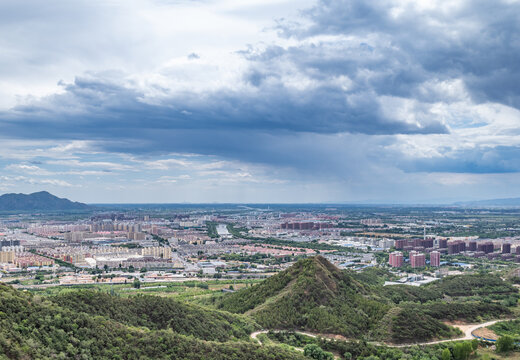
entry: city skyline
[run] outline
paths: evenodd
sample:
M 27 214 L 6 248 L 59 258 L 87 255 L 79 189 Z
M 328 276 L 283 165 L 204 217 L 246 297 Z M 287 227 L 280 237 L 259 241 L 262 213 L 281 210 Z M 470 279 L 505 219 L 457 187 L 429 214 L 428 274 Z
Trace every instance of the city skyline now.
M 403 203 L 435 203 L 520 197 L 520 74 L 519 1 L 484 2 L 480 1 L 385 1 L 370 3 L 359 1 L 210 1 L 75 1 L 19 2 L 10 0 L 0 3 L 1 34 L 0 71 L 0 194 L 46 191 L 84 203 Z

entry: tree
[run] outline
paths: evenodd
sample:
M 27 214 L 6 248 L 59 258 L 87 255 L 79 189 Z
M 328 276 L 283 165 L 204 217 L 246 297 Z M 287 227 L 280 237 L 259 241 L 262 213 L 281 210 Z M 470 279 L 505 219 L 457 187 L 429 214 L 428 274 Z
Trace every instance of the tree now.
M 323 351 L 318 345 L 314 344 L 309 344 L 304 347 L 304 355 L 313 359 L 318 360 L 333 360 L 334 358 L 333 354 L 332 353 Z
M 140 289 L 141 285 L 141 283 L 139 279 L 135 278 L 133 284 L 134 288 L 139 289 Z
M 447 348 L 446 348 L 442 351 L 441 358 L 443 360 L 451 360 L 452 357 L 451 354 L 450 350 Z
M 513 350 L 514 346 L 514 341 L 512 337 L 507 335 L 504 335 L 497 340 L 496 345 L 496 351 L 500 353 L 505 353 L 510 351 Z
M 464 359 L 468 359 L 470 355 L 473 351 L 473 347 L 471 342 L 465 341 L 462 345 L 463 352 L 464 358 Z
M 478 349 L 479 341 L 476 339 L 473 339 L 471 342 L 472 348 L 475 352 Z
M 463 343 L 458 343 L 454 345 L 453 350 L 453 356 L 455 360 L 467 360 L 469 357 L 473 350 L 472 346 L 470 342 L 461 342 Z

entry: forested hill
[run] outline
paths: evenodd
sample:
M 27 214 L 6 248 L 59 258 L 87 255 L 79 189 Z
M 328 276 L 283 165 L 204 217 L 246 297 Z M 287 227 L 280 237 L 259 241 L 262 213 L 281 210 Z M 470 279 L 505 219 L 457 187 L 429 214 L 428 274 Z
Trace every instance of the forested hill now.
M 220 335 L 208 336 L 208 332 L 221 332 L 226 339 L 242 338 L 244 333 L 249 331 L 251 324 L 232 315 L 228 318 L 220 313 L 187 307 L 176 309 L 178 303 L 165 301 L 160 303 L 153 297 L 137 297 L 127 302 L 109 295 L 81 293 L 77 296 L 78 304 L 74 306 L 71 303 L 76 293 L 53 300 L 19 291 L 0 283 L 0 359 L 183 359 L 192 360 L 209 359 L 223 360 L 232 359 L 304 359 L 302 354 L 276 346 L 261 346 L 250 341 L 236 340 L 223 342 L 202 340 L 201 338 L 219 338 Z M 137 320 L 135 311 L 144 311 L 142 324 Z M 178 330 L 191 336 L 178 334 Z M 206 330 L 199 328 L 203 322 Z M 100 301 L 106 301 L 106 306 L 101 305 Z M 155 316 L 166 317 L 161 320 Z M 161 308 L 154 310 L 155 305 Z M 110 315 L 110 311 L 116 312 Z
M 82 312 L 93 315 L 99 315 L 130 326 L 145 327 L 152 330 L 159 330 L 170 329 L 178 334 L 189 335 L 206 340 L 225 341 L 233 339 L 240 339 L 247 340 L 252 332 L 258 329 L 258 325 L 246 317 L 225 312 L 206 309 L 199 306 L 168 298 L 148 295 L 139 295 L 126 298 L 117 297 L 98 291 L 81 290 L 81 291 L 68 292 L 51 298 L 53 302 L 64 308 L 77 312 Z
M 324 258 L 318 256 L 301 260 L 286 270 L 254 286 L 215 300 L 215 307 L 232 312 L 250 315 L 263 327 L 273 329 L 304 330 L 327 334 L 339 334 L 351 338 L 368 338 L 373 340 L 397 343 L 418 342 L 455 337 L 461 335 L 454 329 L 443 322 L 457 320 L 471 322 L 510 316 L 512 311 L 507 307 L 515 305 L 519 297 L 516 289 L 498 277 L 490 274 L 452 276 L 425 286 L 417 287 L 405 285 L 383 286 L 385 270 L 370 269 L 360 273 L 338 269 Z
M 373 327 L 385 314 L 390 309 L 389 305 L 373 299 L 369 290 L 349 273 L 340 270 L 321 256 L 301 260 L 287 270 L 267 279 L 258 285 L 240 291 L 225 297 L 218 306 L 222 309 L 233 312 L 250 314 L 260 325 L 268 328 L 289 329 L 301 329 L 340 334 L 350 337 L 358 337 L 369 332 Z
M 91 208 L 89 205 L 77 202 L 73 202 L 67 199 L 57 197 L 45 191 L 28 194 L 5 194 L 0 197 L 0 211 L 58 211 L 81 210 L 87 210 Z

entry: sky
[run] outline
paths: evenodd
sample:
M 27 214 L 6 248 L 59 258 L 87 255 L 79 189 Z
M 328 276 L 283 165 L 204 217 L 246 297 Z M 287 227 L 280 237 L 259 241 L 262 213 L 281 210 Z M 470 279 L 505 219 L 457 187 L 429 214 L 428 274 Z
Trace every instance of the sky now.
M 44 191 L 86 203 L 209 203 L 213 202 L 274 203 L 364 202 L 377 203 L 445 203 L 468 200 L 520 197 L 520 1 L 350 0 L 1 0 L 0 5 L 0 193 Z

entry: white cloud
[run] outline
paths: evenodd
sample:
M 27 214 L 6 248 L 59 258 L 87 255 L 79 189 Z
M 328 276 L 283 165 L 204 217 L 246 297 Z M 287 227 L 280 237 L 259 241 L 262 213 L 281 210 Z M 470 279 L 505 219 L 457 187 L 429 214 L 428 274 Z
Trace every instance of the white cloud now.
M 0 176 L 0 180 L 10 183 L 23 183 L 33 185 L 49 185 L 59 187 L 78 187 L 81 185 L 75 185 L 71 184 L 66 181 L 58 179 L 39 178 L 35 178 L 23 176 Z
M 88 168 L 96 168 L 114 171 L 120 171 L 124 170 L 129 171 L 139 171 L 135 166 L 115 162 L 105 161 L 85 161 L 74 159 L 68 159 L 66 160 L 48 160 L 47 163 L 50 164 L 63 166 L 67 167 Z

